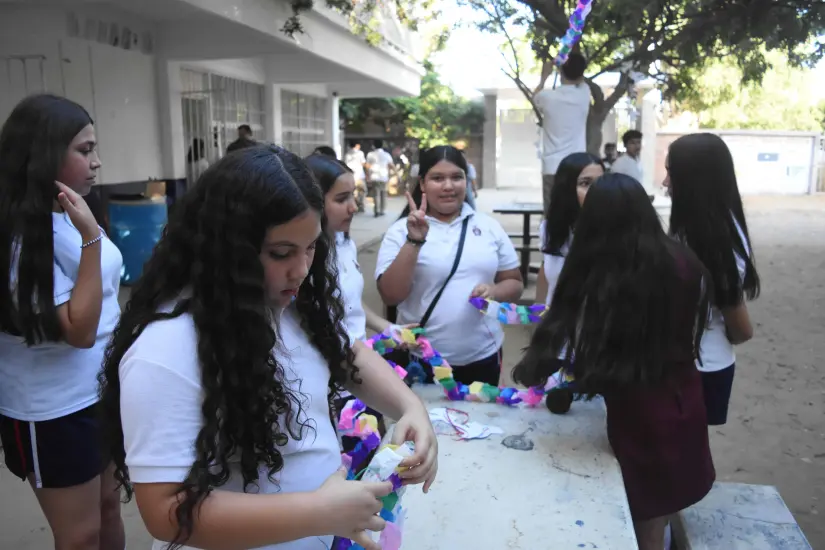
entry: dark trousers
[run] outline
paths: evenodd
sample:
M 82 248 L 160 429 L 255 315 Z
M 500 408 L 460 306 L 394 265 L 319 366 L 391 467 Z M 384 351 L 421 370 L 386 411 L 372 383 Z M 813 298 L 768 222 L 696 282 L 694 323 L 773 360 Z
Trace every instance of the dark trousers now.
M 498 386 L 500 381 L 502 361 L 502 349 L 488 357 L 466 365 L 450 365 L 453 369 L 453 376 L 456 381 L 463 384 L 468 385 L 476 381 Z M 386 359 L 394 362 L 402 367 L 406 368 L 409 363 L 409 353 L 401 350 L 396 350 L 385 357 Z M 432 384 L 435 382 L 432 368 L 427 364 L 422 362 L 425 375 L 425 383 Z

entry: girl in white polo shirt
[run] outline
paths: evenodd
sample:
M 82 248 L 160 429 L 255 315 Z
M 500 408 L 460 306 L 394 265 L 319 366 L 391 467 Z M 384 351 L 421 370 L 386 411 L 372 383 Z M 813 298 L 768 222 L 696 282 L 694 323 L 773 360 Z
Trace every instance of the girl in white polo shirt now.
M 453 146 L 438 146 L 421 153 L 419 183 L 408 197 L 409 205 L 385 235 L 378 256 L 376 270 L 379 291 L 386 305 L 398 305 L 398 323 L 419 323 L 426 328 L 428 339 L 453 367 L 456 380 L 466 384 L 477 381 L 498 385 L 501 366 L 501 351 L 504 335 L 500 323 L 480 314 L 468 301 L 471 296 L 479 296 L 503 302 L 517 301 L 523 290 L 518 257 L 509 238 L 499 223 L 488 215 L 475 211 L 465 202 L 467 165 L 463 154 Z
M 364 280 L 357 257 L 358 252 L 356 244 L 349 236 L 350 226 L 357 207 L 354 195 L 355 189 L 355 180 L 352 172 L 346 165 L 333 158 L 318 154 L 313 154 L 304 160 L 313 173 L 324 194 L 324 214 L 327 226 L 327 232 L 335 243 L 334 257 L 338 284 L 344 309 L 344 320 L 350 339 L 362 341 L 366 340 L 368 328 L 376 333 L 391 332 L 400 328 L 383 318 L 366 305 L 363 300 Z M 349 392 L 343 391 L 340 398 L 335 401 L 335 409 L 340 412 L 348 401 L 354 399 Z M 359 439 L 343 436 L 344 451 L 349 451 Z M 379 411 L 369 409 L 367 413 L 377 417 L 382 433 L 384 428 Z
M 559 164 L 546 213 L 539 229 L 543 259 L 537 282 L 536 300 L 549 306 L 572 241 L 575 224 L 589 188 L 605 172 L 601 159 L 588 153 L 574 153 L 564 158 Z M 549 410 L 557 415 L 568 412 L 575 396 L 571 390 L 557 388 L 547 393 L 546 404 Z M 561 359 L 553 361 L 552 369 L 555 373 L 562 367 Z
M 734 346 L 752 339 L 753 333 L 746 302 L 759 297 L 760 280 L 756 269 L 747 225 L 737 184 L 733 159 L 724 141 L 714 134 L 701 133 L 684 136 L 671 143 L 666 161 L 667 177 L 663 183 L 672 198 L 670 233 L 688 245 L 708 269 L 713 285 L 715 300 L 710 319 L 702 339 L 697 367 L 701 370 L 709 425 L 721 425 L 726 423 L 728 409 L 735 369 Z
M 396 440 L 414 440 L 416 451 L 402 477 L 409 483 L 424 482 L 425 492 L 435 476 L 437 444 L 425 407 L 375 352 L 347 336 L 337 282 L 327 268 L 331 243 L 323 226 L 323 194 L 305 164 L 296 156 L 276 147 L 258 146 L 236 151 L 210 167 L 176 207 L 113 336 L 104 368 L 102 400 L 119 481 L 135 495 L 146 528 L 156 539 L 154 550 L 186 544 L 199 548 L 260 548 L 284 550 L 315 550 L 329 548 L 335 535 L 353 539 L 369 550 L 378 550 L 363 530 L 380 530 L 385 523 L 376 515 L 391 486 L 344 480 L 338 439 L 330 416 L 329 393 L 336 383 L 346 387 L 367 404 L 398 420 Z
M 549 306 L 556 284 L 573 237 L 573 233 L 580 209 L 591 184 L 604 174 L 603 164 L 599 158 L 588 153 L 573 153 L 562 160 L 558 168 L 544 220 L 541 222 L 539 230 L 543 260 L 537 283 L 536 298 L 538 302 L 543 302 Z
M 89 194 L 100 166 L 93 123 L 86 110 L 65 98 L 40 94 L 23 100 L 16 106 L 0 131 L 0 306 L 0 434 L 8 471 L 31 484 L 53 533 L 56 549 L 123 549 L 125 544 L 117 487 L 108 459 L 101 451 L 99 426 L 95 411 L 98 398 L 98 376 L 106 343 L 119 318 L 118 292 L 122 258 L 118 250 L 104 234 L 82 197 Z

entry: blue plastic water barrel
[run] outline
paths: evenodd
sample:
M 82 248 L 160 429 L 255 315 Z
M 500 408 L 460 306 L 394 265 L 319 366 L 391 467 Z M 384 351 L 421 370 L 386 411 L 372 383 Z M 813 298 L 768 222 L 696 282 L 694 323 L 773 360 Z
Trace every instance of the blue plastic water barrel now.
M 144 265 L 151 255 L 154 248 L 160 239 L 163 228 L 167 221 L 167 205 L 164 199 L 155 200 L 142 198 L 133 200 L 110 200 L 108 208 L 111 241 L 120 249 L 124 261 L 121 277 L 122 284 L 133 284 L 138 280 L 142 273 Z

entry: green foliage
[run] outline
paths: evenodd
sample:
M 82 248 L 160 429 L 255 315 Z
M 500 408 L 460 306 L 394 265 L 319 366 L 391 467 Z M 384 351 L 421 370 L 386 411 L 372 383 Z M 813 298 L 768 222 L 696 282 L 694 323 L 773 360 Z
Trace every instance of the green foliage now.
M 771 65 L 766 52 L 779 51 L 794 66 L 810 66 L 825 55 L 825 42 L 816 40 L 825 33 L 825 3 L 821 0 L 647 0 L 594 0 L 579 47 L 589 61 L 588 80 L 594 97 L 591 113 L 594 129 L 632 84 L 630 74 L 635 73 L 658 80 L 666 97 L 680 98 L 689 94 L 698 76 L 696 68 L 704 66 L 706 59 L 726 59 L 740 69 L 740 81 L 758 83 Z M 516 35 L 528 36 L 535 57 L 549 67 L 557 51 L 558 40 L 568 29 L 568 18 L 577 0 L 459 0 L 475 9 L 481 18 L 477 28 L 499 35 L 509 47 L 511 58 L 517 58 Z M 606 98 L 591 79 L 608 72 L 622 72 L 622 78 Z M 532 91 L 524 85 L 519 65 L 511 63 L 510 75 L 528 99 L 532 98 Z
M 470 101 L 455 94 L 452 89 L 442 83 L 431 62 L 425 61 L 424 65 L 426 73 L 421 82 L 421 93 L 419 97 L 409 98 L 381 99 L 341 100 L 340 118 L 345 121 L 347 132 L 363 133 L 365 123 L 371 122 L 381 127 L 386 134 L 403 133 L 406 137 L 419 140 L 421 148 L 451 143 L 459 139 L 482 133 L 484 121 L 484 108 L 481 103 Z
M 694 113 L 698 118 L 701 127 L 720 129 L 789 130 L 810 131 L 820 131 L 825 125 L 823 119 L 825 104 L 818 102 L 814 94 L 815 82 L 811 71 L 787 65 L 781 53 L 771 52 L 764 56 L 770 66 L 765 72 L 759 84 L 753 82 L 742 84 L 746 77 L 742 69 L 731 60 L 726 59 L 709 61 L 704 66 L 694 69 L 697 74 L 690 76 L 695 84 L 681 95 L 681 101 L 676 103 L 677 109 Z
M 401 23 L 413 31 L 417 30 L 422 22 L 437 17 L 438 11 L 434 9 L 437 0 L 323 0 L 326 6 L 348 17 L 354 33 L 363 37 L 372 45 L 380 44 L 384 40 L 380 26 L 380 14 L 395 15 Z M 307 12 L 311 11 L 315 4 L 315 0 L 289 0 L 292 16 L 288 18 L 281 30 L 290 37 L 304 32 L 301 17 Z

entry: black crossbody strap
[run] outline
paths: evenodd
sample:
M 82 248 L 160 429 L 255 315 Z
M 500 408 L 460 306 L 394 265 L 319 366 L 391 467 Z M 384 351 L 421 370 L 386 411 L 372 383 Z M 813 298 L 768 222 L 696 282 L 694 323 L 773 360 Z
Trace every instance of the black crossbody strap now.
M 464 246 L 467 230 L 471 215 L 465 217 L 462 223 L 462 227 L 456 255 L 450 272 L 444 283 L 431 302 L 428 308 L 419 323 L 420 328 L 424 328 L 448 284 L 456 272 L 461 258 Z

